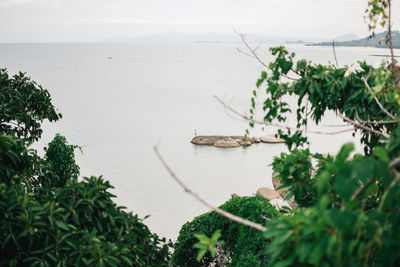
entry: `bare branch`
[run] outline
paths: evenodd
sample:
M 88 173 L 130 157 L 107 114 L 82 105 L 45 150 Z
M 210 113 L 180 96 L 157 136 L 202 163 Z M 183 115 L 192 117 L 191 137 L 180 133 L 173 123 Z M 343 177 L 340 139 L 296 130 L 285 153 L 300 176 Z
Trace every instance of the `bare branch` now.
M 400 123 L 400 119 L 396 120 L 384 121 L 364 121 L 358 118 L 357 120 L 362 123 L 365 124 L 373 124 L 377 125 L 382 124 L 396 124 Z
M 390 136 L 386 134 L 371 128 L 363 125 L 355 121 L 354 121 L 339 113 L 337 113 L 337 115 L 347 122 L 351 123 L 352 124 L 358 128 L 371 132 L 377 135 L 381 136 L 385 138 L 389 138 Z
M 336 125 L 335 124 L 333 125 L 324 125 L 324 127 L 353 127 L 353 125 L 349 124 L 345 124 L 341 125 L 343 124 L 338 125 L 340 124 Z
M 240 117 L 246 121 L 254 123 L 259 125 L 263 125 L 275 127 L 284 129 L 288 129 L 305 132 L 302 129 L 294 127 L 272 123 L 269 123 L 265 121 L 261 121 L 252 119 L 245 115 L 237 111 L 230 106 L 225 103 L 220 99 L 216 96 L 213 97 L 219 102 L 228 110 Z M 316 131 L 312 130 L 307 130 L 308 133 L 317 134 L 333 135 L 347 132 L 352 131 L 353 131 L 353 127 L 352 129 L 347 129 L 339 131 L 329 132 Z
M 258 47 L 255 49 L 251 48 L 249 44 L 247 42 L 245 38 L 245 35 L 238 32 L 234 29 L 233 30 L 241 39 L 243 43 L 249 51 L 250 51 L 251 55 L 243 52 L 239 49 L 237 49 L 238 51 L 239 52 L 251 57 L 255 58 L 258 62 L 266 68 L 268 69 L 270 67 L 257 55 L 256 50 Z M 291 80 L 299 80 L 282 74 L 281 76 Z
M 362 77 L 362 81 L 363 80 L 365 85 L 369 91 L 370 91 L 374 98 L 377 103 L 381 109 L 383 111 L 393 120 L 395 120 L 395 116 L 389 113 L 382 105 L 377 98 L 374 92 L 370 87 L 365 77 Z
M 391 0 L 388 0 L 388 38 L 390 51 L 391 57 L 391 62 L 392 60 L 391 67 L 393 72 L 395 87 L 396 85 L 397 89 L 400 89 L 399 84 L 399 72 L 397 67 L 396 66 L 396 62 L 394 58 L 393 44 L 392 41 L 392 34 L 391 15 Z
M 270 220 L 268 217 L 261 215 L 260 216 L 261 218 L 268 221 Z
M 219 214 L 230 220 L 234 221 L 260 231 L 264 232 L 267 228 L 262 225 L 237 216 L 223 210 L 210 204 L 196 193 L 194 192 L 183 183 L 176 175 L 166 162 L 159 152 L 157 146 L 154 146 L 154 150 L 158 158 L 174 180 L 183 188 L 186 193 L 188 193 L 194 197 L 200 202 L 207 207 L 211 209 L 218 214 Z
M 339 66 L 336 54 L 335 47 L 335 43 L 334 38 L 332 42 L 332 47 L 335 60 L 337 68 L 338 66 L 339 68 Z
M 256 58 L 252 55 L 243 51 L 238 47 L 236 48 L 237 52 L 238 52 L 247 56 L 254 59 Z

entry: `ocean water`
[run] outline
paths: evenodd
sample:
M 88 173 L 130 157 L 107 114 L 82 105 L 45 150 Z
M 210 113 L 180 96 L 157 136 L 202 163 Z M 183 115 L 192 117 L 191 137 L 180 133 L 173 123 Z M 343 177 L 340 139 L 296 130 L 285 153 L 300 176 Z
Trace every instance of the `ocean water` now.
M 142 217 L 152 215 L 145 221 L 153 231 L 160 235 L 175 240 L 182 224 L 209 210 L 179 187 L 163 167 L 152 149 L 157 143 L 160 152 L 179 178 L 192 189 L 215 206 L 225 202 L 234 193 L 241 195 L 253 195 L 258 187 L 272 187 L 270 165 L 273 158 L 286 150 L 283 144 L 255 144 L 247 148 L 221 149 L 205 146 L 195 146 L 189 142 L 194 135 L 243 135 L 248 125 L 227 111 L 213 96 L 217 96 L 240 112 L 249 112 L 251 91 L 256 89 L 255 83 L 263 68 L 256 60 L 238 52 L 236 44 L 211 44 L 199 43 L 192 44 L 0 44 L 0 67 L 8 69 L 11 74 L 21 71 L 25 72 L 50 92 L 55 105 L 63 115 L 63 119 L 55 124 L 43 123 L 44 132 L 42 140 L 34 146 L 39 150 L 58 133 L 65 135 L 70 143 L 82 146 L 83 154 L 77 153 L 77 161 L 81 168 L 81 176 L 102 175 L 115 187 L 113 193 L 117 195 L 116 202 Z M 387 54 L 386 50 L 371 48 L 356 48 L 336 47 L 339 65 L 350 65 L 361 59 L 378 66 L 383 58 L 370 55 Z M 339 145 L 355 140 L 350 132 L 339 135 L 310 135 L 312 151 L 336 153 Z M 331 47 L 309 47 L 290 45 L 288 49 L 295 52 L 299 58 L 306 58 L 318 63 L 335 62 Z M 265 127 L 252 130 L 250 135 L 259 136 L 275 132 L 275 128 Z M 321 125 L 342 124 L 334 114 L 327 114 L 326 119 Z M 257 50 L 266 62 L 272 59 L 267 52 L 268 45 L 263 45 Z M 322 127 L 322 131 L 333 132 L 339 128 Z

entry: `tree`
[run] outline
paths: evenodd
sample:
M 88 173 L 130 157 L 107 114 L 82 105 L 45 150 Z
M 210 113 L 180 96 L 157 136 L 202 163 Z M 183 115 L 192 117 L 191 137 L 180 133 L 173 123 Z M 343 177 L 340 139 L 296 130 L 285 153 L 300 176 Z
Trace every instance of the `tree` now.
M 169 247 L 165 240 L 152 233 L 139 217 L 119 206 L 113 200 L 114 196 L 109 192 L 113 187 L 101 177 L 85 177 L 80 181 L 78 180 L 79 168 L 75 161 L 74 153 L 78 146 L 69 144 L 64 136 L 57 134 L 45 150 L 45 155 L 42 159 L 35 150 L 29 149 L 29 144 L 39 139 L 42 133 L 41 122 L 44 118 L 54 122 L 62 116 L 56 113 L 48 92 L 21 73 L 9 79 L 5 70 L 0 70 L 0 223 L 0 266 L 11 266 L 167 266 L 170 256 Z
M 374 30 L 378 24 L 388 27 L 387 41 L 391 49 L 391 60 L 376 68 L 360 61 L 358 68 L 353 70 L 346 66 L 313 64 L 305 59 L 295 60 L 295 53 L 290 53 L 283 47 L 270 48 L 270 52 L 276 59 L 266 65 L 240 35 L 253 56 L 266 68 L 261 74 L 256 86 L 265 89 L 266 96 L 263 106 L 264 115 L 261 121 L 254 117 L 257 91 L 252 92 L 254 96 L 251 100 L 250 117 L 240 114 L 221 101 L 227 108 L 248 121 L 251 128 L 257 124 L 278 127 L 277 136 L 285 139 L 289 152 L 276 157 L 272 164 L 276 176 L 289 191 L 287 198 L 294 197 L 299 207 L 274 218 L 265 226 L 264 237 L 271 241 L 267 246 L 267 254 L 271 257 L 268 265 L 273 266 L 397 266 L 400 259 L 398 238 L 400 231 L 400 103 L 399 68 L 394 58 L 391 42 L 391 0 L 369 0 L 367 14 L 370 30 Z M 307 149 L 308 141 L 306 133 L 308 122 L 312 119 L 318 126 L 326 111 L 334 111 L 349 127 L 346 131 L 361 132 L 361 142 L 364 146 L 364 154 L 351 155 L 355 146 L 350 143 L 339 148 L 336 156 L 312 153 Z M 289 126 L 283 124 L 287 119 L 293 108 L 286 102 L 284 96 L 297 97 L 297 125 Z M 312 164 L 312 159 L 316 160 L 317 164 Z M 324 132 L 314 131 L 320 134 Z
M 19 138 L 25 138 L 32 141 L 36 141 L 40 139 L 42 132 L 41 125 L 42 121 L 47 119 L 51 122 L 59 120 L 62 116 L 58 113 L 51 102 L 51 98 L 49 92 L 33 81 L 22 72 L 11 77 L 7 73 L 6 69 L 0 69 L 0 134 L 9 135 L 14 135 Z

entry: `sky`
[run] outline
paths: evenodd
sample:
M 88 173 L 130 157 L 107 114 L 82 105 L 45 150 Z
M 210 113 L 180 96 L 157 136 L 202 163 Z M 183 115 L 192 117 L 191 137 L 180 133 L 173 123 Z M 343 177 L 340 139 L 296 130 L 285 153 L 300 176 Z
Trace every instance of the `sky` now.
M 222 33 L 233 34 L 233 28 L 242 33 L 256 33 L 265 35 L 299 39 L 316 38 L 330 39 L 348 33 L 353 33 L 363 37 L 368 34 L 367 27 L 363 19 L 365 10 L 367 6 L 367 0 L 0 0 L 0 42 L 100 42 L 108 38 L 124 36 L 130 37 L 157 34 L 169 32 L 178 32 L 187 34 Z M 400 0 L 394 0 L 393 9 L 393 29 L 400 29 Z

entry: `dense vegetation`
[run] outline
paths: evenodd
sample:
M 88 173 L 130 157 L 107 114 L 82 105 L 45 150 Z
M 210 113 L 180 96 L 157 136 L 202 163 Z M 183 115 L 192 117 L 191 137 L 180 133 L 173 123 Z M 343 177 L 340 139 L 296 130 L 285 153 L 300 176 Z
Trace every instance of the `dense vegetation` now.
M 173 264 L 179 266 L 207 266 L 212 263 L 221 266 L 225 263 L 230 263 L 229 266 L 265 266 L 269 261 L 269 257 L 265 251 L 268 240 L 264 238 L 262 233 L 258 231 L 232 221 L 212 211 L 197 217 L 192 221 L 185 224 L 180 231 L 178 239 L 175 245 L 175 250 L 173 256 Z M 262 198 L 258 196 L 254 197 L 242 197 L 234 196 L 219 208 L 231 213 L 264 225 L 268 222 L 266 218 L 273 218 L 277 216 L 278 212 L 271 205 Z M 205 254 L 200 263 L 196 258 L 196 250 L 193 246 L 198 241 L 194 234 L 201 234 L 209 236 L 219 229 L 224 240 L 223 246 L 217 248 L 217 254 L 214 258 L 210 253 Z
M 400 84 L 399 67 L 392 54 L 391 62 L 383 62 L 381 66 L 374 67 L 360 61 L 356 69 L 345 66 L 314 64 L 304 59 L 296 60 L 295 53 L 289 53 L 283 46 L 270 49 L 275 58 L 261 74 L 256 86 L 265 89 L 262 121 L 250 115 L 250 127 L 260 124 L 269 126 L 281 123 L 277 135 L 285 139 L 289 152 L 276 157 L 272 164 L 276 176 L 289 191 L 287 198 L 294 197 L 299 207 L 280 214 L 268 203 L 259 197 L 234 197 L 219 208 L 259 224 L 265 232 L 258 231 L 211 212 L 201 215 L 182 227 L 171 262 L 166 241 L 151 233 L 142 220 L 112 202 L 111 185 L 101 177 L 91 177 L 78 180 L 79 169 L 73 154 L 79 147 L 68 143 L 65 137 L 58 134 L 45 150 L 45 156 L 41 157 L 28 145 L 39 139 L 42 133 L 41 124 L 43 120 L 55 121 L 62 118 L 51 103 L 50 93 L 21 73 L 10 78 L 5 69 L 0 71 L 0 265 L 21 266 L 126 266 L 206 266 L 210 264 L 238 266 L 397 266 L 400 259 L 400 183 Z M 364 154 L 354 154 L 354 145 L 350 143 L 338 148 L 337 154 L 324 156 L 309 150 L 306 128 L 310 120 L 319 125 L 327 111 L 334 112 L 355 132 L 360 132 Z M 369 28 L 373 31 L 377 25 L 388 26 L 388 45 L 392 47 L 390 0 L 369 0 L 367 14 L 370 21 Z M 292 112 L 296 115 L 297 125 L 291 126 L 283 125 Z M 295 110 L 286 102 L 287 96 L 296 97 L 298 106 Z M 261 97 L 255 90 L 250 113 L 256 114 L 255 97 Z
M 28 148 L 30 141 L 39 139 L 42 132 L 40 126 L 42 119 L 55 120 L 61 117 L 52 105 L 48 91 L 37 85 L 22 73 L 10 78 L 5 70 L 0 71 L 0 94 L 1 98 L 0 115 L 0 266 L 168 266 L 169 251 L 165 240 L 152 233 L 140 218 L 118 206 L 112 200 L 115 196 L 109 192 L 113 187 L 101 177 L 91 177 L 78 180 L 79 168 L 75 161 L 74 153 L 78 146 L 68 144 L 66 138 L 58 134 L 45 150 L 45 155 L 42 159 L 34 150 Z
M 250 127 L 260 124 L 278 128 L 276 135 L 286 140 L 289 153 L 283 153 L 273 161 L 272 166 L 276 176 L 282 184 L 281 188 L 288 188 L 289 192 L 287 198 L 293 197 L 299 206 L 268 221 L 264 235 L 267 241 L 265 254 L 269 257 L 268 263 L 252 262 L 255 266 L 397 266 L 400 259 L 399 249 L 400 223 L 400 82 L 399 69 L 391 49 L 391 61 L 382 63 L 379 67 L 374 67 L 364 62 L 358 62 L 358 67 L 314 64 L 304 59 L 295 60 L 295 53 L 289 53 L 283 46 L 269 49 L 275 59 L 267 65 L 257 82 L 257 87 L 265 89 L 265 95 L 255 90 L 249 117 L 241 116 L 249 120 Z M 336 155 L 325 155 L 311 152 L 308 147 L 307 128 L 310 120 L 319 125 L 327 111 L 336 113 L 348 127 L 346 131 L 360 132 L 364 154 L 354 154 L 354 146 L 351 142 L 337 149 Z M 391 14 L 391 0 L 369 0 L 366 16 L 370 22 L 369 27 L 372 32 L 379 26 L 388 26 L 387 44 L 392 49 Z M 256 98 L 265 97 L 262 108 L 264 112 L 262 119 L 256 118 Z M 200 243 L 207 243 L 211 253 L 217 243 L 213 238 L 209 239 L 199 238 Z M 292 113 L 297 117 L 297 125 L 285 125 Z M 297 107 L 290 106 L 287 102 L 288 97 L 297 98 Z M 220 239 L 224 240 L 232 237 L 222 234 Z M 208 224 L 199 218 L 193 222 Z M 239 265 L 246 265 L 247 261 L 243 261 Z M 237 265 L 232 261 L 227 265 Z M 191 225 L 185 225 L 182 231 Z

